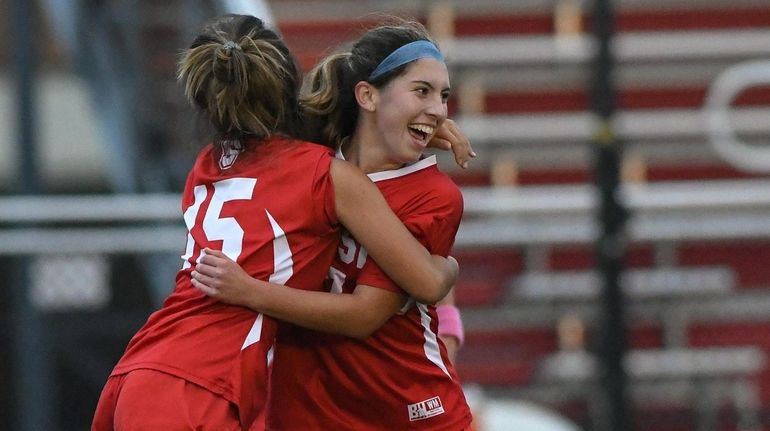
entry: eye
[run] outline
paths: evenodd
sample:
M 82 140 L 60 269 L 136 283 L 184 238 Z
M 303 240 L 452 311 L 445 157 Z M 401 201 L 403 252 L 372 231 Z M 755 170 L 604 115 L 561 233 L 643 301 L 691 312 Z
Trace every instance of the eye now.
M 449 91 L 445 91 L 441 93 L 442 102 L 445 103 L 447 102 L 450 96 L 450 92 Z
M 415 91 L 420 94 L 420 95 L 425 96 L 429 94 L 429 89 L 426 87 L 417 87 Z

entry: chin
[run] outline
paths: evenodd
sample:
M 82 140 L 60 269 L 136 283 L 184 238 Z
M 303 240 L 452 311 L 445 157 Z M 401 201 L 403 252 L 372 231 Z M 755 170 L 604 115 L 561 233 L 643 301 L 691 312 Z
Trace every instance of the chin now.
M 421 159 L 423 154 L 423 151 L 415 151 L 417 152 L 412 152 L 404 157 L 404 163 L 413 163 Z

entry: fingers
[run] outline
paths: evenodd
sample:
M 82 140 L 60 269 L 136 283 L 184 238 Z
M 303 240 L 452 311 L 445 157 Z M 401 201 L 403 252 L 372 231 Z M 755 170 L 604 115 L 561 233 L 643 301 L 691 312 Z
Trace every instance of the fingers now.
M 191 282 L 193 286 L 208 296 L 216 297 L 220 292 L 216 289 L 211 287 L 197 280 L 196 278 L 192 277 Z
M 221 262 L 231 260 L 228 256 L 221 251 L 208 248 L 204 248 L 202 252 L 200 257 L 199 262 L 203 262 L 211 265 L 215 265 Z
M 197 281 L 197 283 L 204 285 L 208 287 L 214 286 L 216 282 L 216 279 L 210 276 L 201 273 L 197 271 L 192 271 L 190 275 L 194 285 Z
M 203 264 L 208 265 L 214 267 L 222 267 L 234 261 L 231 259 L 221 251 L 207 248 L 204 248 L 200 258 L 198 259 L 199 264 Z
M 220 251 L 209 249 L 203 249 L 207 253 L 202 254 L 191 275 L 195 279 L 209 286 L 222 287 L 218 285 L 225 282 L 238 274 L 240 267 Z
M 460 145 L 468 155 L 469 157 L 473 158 L 478 157 L 476 153 L 473 149 L 468 138 L 464 134 L 460 129 L 456 122 L 450 119 L 448 126 L 452 133 L 456 138 Z
M 467 168 L 470 159 L 476 157 L 476 154 L 467 138 L 462 132 L 456 122 L 451 119 L 445 119 L 438 128 L 434 136 L 429 144 L 430 147 L 437 148 L 444 150 L 452 150 L 456 163 L 463 168 Z
M 435 132 L 435 133 L 428 144 L 429 147 L 436 148 L 447 151 L 449 150 L 453 150 L 453 143 L 458 140 L 456 126 L 453 121 L 449 119 L 445 119 L 438 127 Z
M 467 169 L 469 160 L 476 157 L 476 153 L 471 146 L 470 142 L 460 129 L 456 122 L 450 119 L 445 120 L 445 121 L 449 139 L 451 143 L 451 148 L 455 157 L 456 164 Z
M 195 265 L 195 271 L 201 274 L 211 277 L 215 277 L 221 275 L 221 273 L 215 265 L 209 264 L 202 262 Z
M 210 255 L 223 258 L 227 258 L 227 257 L 222 251 L 206 247 L 206 248 L 203 249 L 204 255 Z

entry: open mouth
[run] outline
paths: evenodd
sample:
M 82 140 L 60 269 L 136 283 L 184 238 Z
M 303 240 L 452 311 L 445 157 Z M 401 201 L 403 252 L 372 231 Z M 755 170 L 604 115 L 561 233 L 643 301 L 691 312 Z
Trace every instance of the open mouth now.
M 425 141 L 428 137 L 432 135 L 434 131 L 434 127 L 422 124 L 409 124 L 408 127 L 410 134 L 420 140 Z

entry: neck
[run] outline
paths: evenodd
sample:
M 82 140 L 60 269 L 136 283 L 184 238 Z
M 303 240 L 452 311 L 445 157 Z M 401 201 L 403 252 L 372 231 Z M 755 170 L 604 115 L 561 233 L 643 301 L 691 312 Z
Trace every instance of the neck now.
M 399 168 L 404 165 L 392 161 L 387 158 L 387 153 L 383 150 L 384 146 L 379 144 L 381 137 L 363 127 L 358 127 L 347 143 L 343 144 L 342 151 L 346 160 L 358 167 L 366 174 Z

